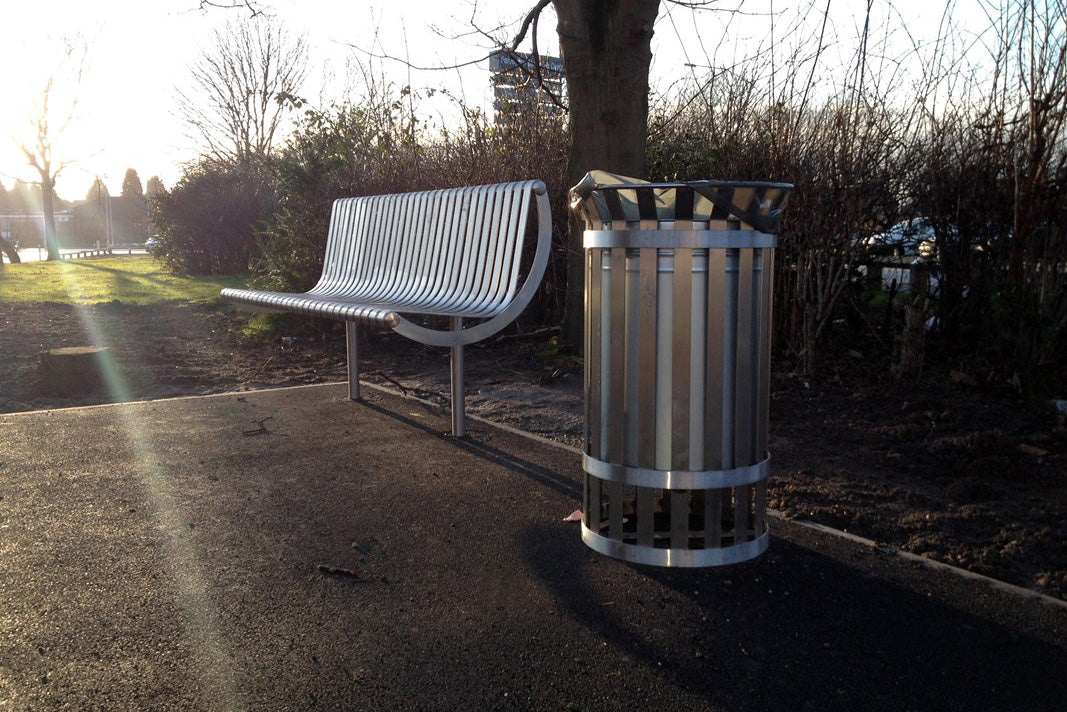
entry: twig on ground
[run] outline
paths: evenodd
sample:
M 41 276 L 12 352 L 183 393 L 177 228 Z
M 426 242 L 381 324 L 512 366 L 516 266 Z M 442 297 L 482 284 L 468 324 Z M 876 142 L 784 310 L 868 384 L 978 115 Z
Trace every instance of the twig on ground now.
M 407 395 L 412 393 L 411 389 L 409 389 L 401 383 L 379 371 L 374 371 L 373 374 L 400 390 L 402 394 Z
M 496 337 L 495 341 L 500 342 L 538 338 L 545 335 L 559 333 L 561 327 L 557 325 L 540 328 L 529 332 L 513 334 L 504 334 Z
M 245 430 L 241 433 L 245 436 L 253 436 L 271 432 L 264 425 L 267 420 L 273 419 L 273 416 L 269 416 L 256 422 L 258 427 L 253 429 Z
M 362 582 L 368 581 L 363 577 L 357 571 L 350 569 L 335 567 L 324 564 L 316 564 L 316 569 L 318 572 L 328 576 L 347 579 Z

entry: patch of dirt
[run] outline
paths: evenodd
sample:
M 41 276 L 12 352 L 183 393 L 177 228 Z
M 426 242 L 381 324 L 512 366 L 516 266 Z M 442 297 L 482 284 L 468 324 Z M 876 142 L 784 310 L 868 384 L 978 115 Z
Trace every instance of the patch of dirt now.
M 927 375 L 920 383 L 897 385 L 859 360 L 846 358 L 827 365 L 828 378 L 814 383 L 784 372 L 773 375 L 771 411 L 773 471 L 769 503 L 788 517 L 816 521 L 908 551 L 1067 599 L 1067 426 L 1054 410 L 975 388 L 947 373 Z M 160 398 L 345 380 L 343 331 L 301 332 L 268 340 L 249 340 L 240 334 L 249 314 L 197 305 L 142 307 L 113 303 L 80 309 L 56 304 L 0 304 L 0 412 L 34 410 L 128 399 Z M 580 368 L 550 355 L 546 336 L 501 338 L 466 349 L 468 412 L 578 446 L 583 432 L 582 378 Z M 447 405 L 448 379 L 447 350 L 420 346 L 390 333 L 367 337 L 361 361 L 363 378 Z M 51 348 L 104 344 L 111 348 L 117 368 L 106 393 L 61 396 L 50 394 L 37 375 L 38 353 Z

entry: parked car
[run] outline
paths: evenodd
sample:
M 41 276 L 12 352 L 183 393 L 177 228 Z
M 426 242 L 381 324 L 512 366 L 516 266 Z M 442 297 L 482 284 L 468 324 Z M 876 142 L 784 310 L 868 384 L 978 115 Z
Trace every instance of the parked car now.
M 937 251 L 934 229 L 928 219 L 920 217 L 898 223 L 887 230 L 870 236 L 863 241 L 864 246 L 868 252 L 877 257 L 898 259 L 919 257 L 929 259 L 936 257 Z
M 153 253 L 158 246 L 159 242 L 157 238 L 153 236 L 148 239 L 144 244 L 145 248 L 148 253 Z

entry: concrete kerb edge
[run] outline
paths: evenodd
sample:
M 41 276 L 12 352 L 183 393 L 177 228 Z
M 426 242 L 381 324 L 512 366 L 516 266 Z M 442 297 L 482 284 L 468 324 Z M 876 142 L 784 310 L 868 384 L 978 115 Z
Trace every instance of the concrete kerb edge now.
M 892 555 L 910 562 L 935 570 L 945 571 L 961 577 L 984 583 L 995 589 L 1016 595 L 1020 597 L 1033 599 L 1041 603 L 1067 610 L 1067 601 L 949 564 L 879 543 L 869 539 L 808 520 L 791 520 L 778 510 L 768 510 L 771 516 L 814 530 L 845 539 L 885 554 Z
M 853 542 L 857 544 L 925 567 L 983 583 L 994 589 L 1043 604 L 1067 610 L 1067 601 L 955 566 L 881 544 L 869 539 L 808 520 L 789 519 L 783 512 L 769 508 L 767 512 L 770 517 Z M 0 414 L 4 417 L 25 415 L 34 413 L 91 408 L 104 408 L 134 404 L 143 404 L 165 401 L 220 397 L 301 388 L 346 385 L 345 381 L 280 387 L 166 398 L 59 408 Z M 467 414 L 467 418 L 499 430 L 578 455 L 583 451 L 579 448 L 472 414 Z M 439 404 L 395 389 L 361 380 L 360 385 L 385 394 L 413 401 L 434 408 L 442 408 Z
M 195 399 L 214 398 L 294 389 L 344 385 L 344 382 L 326 382 L 310 384 L 300 384 L 288 386 L 259 388 L 242 391 L 229 391 L 214 393 L 197 394 L 105 403 L 56 407 L 57 408 L 42 408 L 37 410 L 0 413 L 0 417 L 15 417 L 35 414 L 76 410 L 113 408 L 134 405 L 143 405 L 163 402 L 180 401 Z M 402 394 L 396 393 L 401 397 L 407 397 Z

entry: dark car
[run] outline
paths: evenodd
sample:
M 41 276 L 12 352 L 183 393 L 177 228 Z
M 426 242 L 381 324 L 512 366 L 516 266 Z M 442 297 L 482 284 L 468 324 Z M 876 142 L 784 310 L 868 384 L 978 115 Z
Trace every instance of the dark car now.
M 898 259 L 920 257 L 924 259 L 930 259 L 936 256 L 937 250 L 934 230 L 928 219 L 920 217 L 898 223 L 887 230 L 870 236 L 863 241 L 864 248 L 875 256 Z

